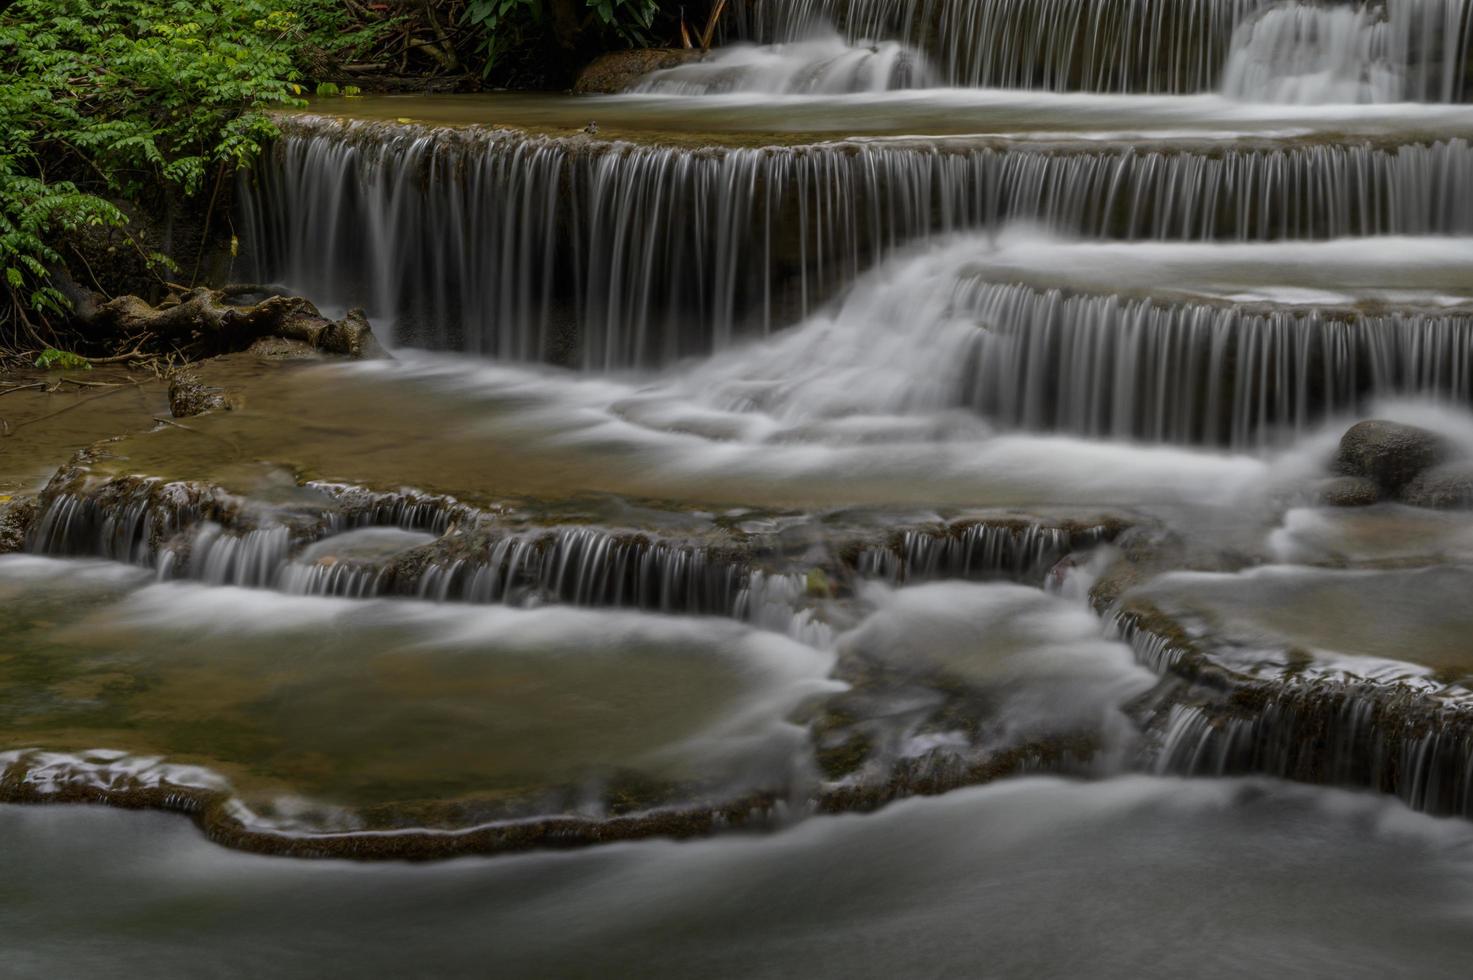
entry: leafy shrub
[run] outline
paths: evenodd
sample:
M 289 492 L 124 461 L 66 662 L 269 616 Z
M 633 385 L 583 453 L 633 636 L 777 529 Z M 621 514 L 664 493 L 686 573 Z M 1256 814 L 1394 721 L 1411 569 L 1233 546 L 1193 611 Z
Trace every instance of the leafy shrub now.
M 341 18 L 339 0 L 17 0 L 0 12 L 0 274 L 0 324 L 20 322 L 30 328 L 65 310 L 66 302 L 48 274 L 62 262 L 59 243 L 67 233 L 88 225 L 123 226 L 126 217 L 114 201 L 135 200 L 148 191 L 169 187 L 186 195 L 217 189 L 233 169 L 249 162 L 275 133 L 268 110 L 302 104 L 296 59 L 303 50 L 321 51 L 353 41 L 352 35 L 328 36 Z
M 496 66 L 498 57 L 509 48 L 521 42 L 528 32 L 544 29 L 549 21 L 561 45 L 571 47 L 574 40 L 572 35 L 590 26 L 610 32 L 625 46 L 644 46 L 650 43 L 649 31 L 659 8 L 659 0 L 466 0 L 465 21 L 480 31 L 485 74 Z M 553 9 L 560 2 L 564 9 Z

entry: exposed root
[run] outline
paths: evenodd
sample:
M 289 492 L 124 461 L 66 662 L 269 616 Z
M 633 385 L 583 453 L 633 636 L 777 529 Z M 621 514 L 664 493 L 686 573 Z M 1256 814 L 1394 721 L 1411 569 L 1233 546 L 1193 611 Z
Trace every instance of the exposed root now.
M 359 358 L 386 357 L 362 312 L 354 309 L 342 320 L 329 320 L 304 298 L 273 294 L 255 303 L 238 303 L 238 297 L 274 291 L 251 284 L 212 289 L 192 289 L 155 307 L 135 296 L 119 297 L 101 304 L 84 322 L 88 332 L 147 339 L 148 344 L 195 358 L 243 350 L 262 337 L 277 337 L 299 341 L 327 353 Z M 131 352 L 108 358 L 92 359 L 95 364 L 151 358 L 136 346 Z

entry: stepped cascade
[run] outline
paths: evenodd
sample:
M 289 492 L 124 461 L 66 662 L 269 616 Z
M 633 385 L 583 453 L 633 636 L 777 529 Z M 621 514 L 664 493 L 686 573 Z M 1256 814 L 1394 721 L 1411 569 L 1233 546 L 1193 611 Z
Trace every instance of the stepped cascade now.
M 1467 55 L 1473 24 L 1469 6 L 1461 0 L 1391 0 L 1383 5 L 1330 5 L 1284 0 L 1181 0 L 1164 4 L 1127 0 L 1013 0 L 989 5 L 960 0 L 809 0 L 745 0 L 739 6 L 741 35 L 767 43 L 789 41 L 836 23 L 851 43 L 879 37 L 900 38 L 928 53 L 949 85 L 1089 92 L 1188 93 L 1222 91 L 1231 96 L 1269 101 L 1343 102 L 1462 101 L 1469 95 Z
M 703 972 L 718 954 L 758 974 L 1031 970 L 978 920 L 1023 936 L 1077 921 L 1145 938 L 1058 955 L 1057 972 L 1212 974 L 1220 961 L 1286 972 L 1459 974 L 1473 929 L 1462 872 L 1473 855 L 1473 120 L 1473 4 L 1458 0 L 1339 4 L 1258 0 L 734 0 L 710 50 L 640 52 L 623 92 L 323 97 L 276 118 L 277 138 L 236 185 L 236 272 L 248 285 L 224 325 L 310 299 L 334 329 L 363 313 L 388 354 L 350 361 L 284 334 L 160 378 L 119 380 L 109 416 L 53 411 L 18 387 L 2 407 L 35 415 L 30 461 L 0 491 L 0 600 L 15 611 L 0 693 L 0 825 L 35 834 L 15 802 L 100 802 L 185 813 L 211 841 L 261 855 L 423 861 L 470 856 L 450 920 L 486 908 L 513 972 L 548 976 L 658 945 L 656 974 Z M 329 861 L 320 887 L 373 914 L 400 915 L 376 880 L 444 898 L 446 866 L 386 863 L 354 882 Z M 231 853 L 221 874 L 262 877 L 238 902 L 297 904 L 290 863 Z M 1212 925 L 1213 962 L 1194 957 L 1198 931 L 1143 928 L 1184 908 Z M 872 941 L 924 885 L 895 949 Z M 123 831 L 87 810 L 85 851 Z M 1115 882 L 1155 867 L 1127 897 Z M 1402 883 L 1389 913 L 1378 882 Z

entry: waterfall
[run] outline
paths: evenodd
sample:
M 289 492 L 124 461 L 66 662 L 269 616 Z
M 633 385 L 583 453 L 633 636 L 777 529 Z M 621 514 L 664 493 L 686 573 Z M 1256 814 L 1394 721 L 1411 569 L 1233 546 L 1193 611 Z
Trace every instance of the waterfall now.
M 1278 4 L 1243 22 L 1235 32 L 1223 79 L 1222 90 L 1231 97 L 1263 102 L 1352 103 L 1411 101 L 1455 102 L 1464 100 L 1468 91 L 1465 65 L 1473 8 L 1460 0 L 1421 0 L 1417 2 L 1391 2 L 1385 7 L 1329 7 L 1296 2 Z
M 1465 309 L 1362 313 L 1351 294 L 1326 307 L 1141 297 L 1099 290 L 1134 262 L 1190 289 L 1196 274 L 1232 277 L 1234 267 L 1261 271 L 1277 261 L 1291 276 L 1321 260 L 1353 279 L 1364 273 L 1355 257 L 1374 262 L 1377 256 L 1352 242 L 1323 245 L 1202 245 L 1169 249 L 1136 245 L 1072 245 L 1024 237 L 1015 244 L 968 237 L 894 261 L 860 280 L 841 302 L 776 338 L 714 358 L 689 372 L 685 392 L 727 411 L 760 411 L 790 421 L 838 418 L 857 412 L 924 414 L 964 407 L 1005 428 L 1240 448 L 1273 444 L 1309 429 L 1329 416 L 1351 413 L 1379 396 L 1414 395 L 1473 405 L 1473 314 Z M 1403 239 L 1409 265 L 1387 275 L 1410 281 L 1422 257 Z M 1077 280 L 1063 287 L 991 280 L 995 277 Z
M 898 583 L 953 578 L 974 580 L 1005 579 L 1040 584 L 1050 569 L 1073 551 L 1090 549 L 1106 539 L 1109 533 L 1102 526 L 1076 530 L 1032 524 L 1019 527 L 996 524 L 977 523 L 951 527 L 939 532 L 924 530 L 902 532 L 886 546 L 866 548 L 855 563 L 863 576 Z
M 1273 7 L 1241 25 L 1235 33 L 1221 88 L 1227 96 L 1251 101 L 1319 103 L 1334 102 L 1366 103 L 1403 101 L 1408 82 L 1402 66 L 1392 63 L 1390 25 L 1369 8 L 1323 7 L 1290 3 Z
M 616 606 L 656 611 L 731 615 L 745 585 L 747 562 L 719 556 L 706 546 L 661 542 L 640 534 L 611 532 L 597 527 L 575 527 L 500 537 L 484 556 L 427 566 L 415 590 L 421 596 L 442 601 L 453 598 L 471 602 L 525 604 L 547 601 L 561 601 L 584 606 Z
M 1247 773 L 1264 773 L 1306 782 L 1363 786 L 1398 796 L 1415 810 L 1473 817 L 1473 737 L 1466 705 L 1441 708 L 1389 703 L 1374 690 L 1290 688 L 1281 692 L 1263 692 L 1262 702 L 1252 715 L 1240 715 L 1208 706 L 1176 705 L 1166 718 L 1155 765 L 1158 772 L 1190 776 L 1217 776 Z
M 1473 232 L 1473 153 L 1461 138 L 1397 146 L 1358 143 L 1208 147 L 856 141 L 787 147 L 702 149 L 534 137 L 509 132 L 373 125 L 309 118 L 289 121 L 274 153 L 247 187 L 246 246 L 259 259 L 258 279 L 284 281 L 326 304 L 365 305 L 404 343 L 601 369 L 654 366 L 727 346 L 738 337 L 764 334 L 802 318 L 874 262 L 915 240 L 1022 219 L 1090 237 L 1201 240 L 1264 240 L 1352 235 Z
M 1082 296 L 1010 286 L 971 287 L 966 297 L 985 326 L 972 345 L 960 400 L 992 419 L 1020 428 L 1185 443 L 1246 447 L 1274 441 L 1277 434 L 1302 433 L 1327 416 L 1351 413 L 1376 397 L 1400 394 L 1425 395 L 1473 405 L 1473 315 L 1426 313 L 1368 314 L 1289 310 L 1258 313 L 1241 307 L 1189 304 L 1169 306 L 1111 296 Z
M 738 45 L 717 49 L 701 60 L 651 73 L 631 90 L 642 94 L 707 95 L 727 92 L 806 93 L 858 93 L 924 87 L 932 82 L 932 76 L 923 56 L 904 45 L 893 41 L 848 43 L 835 35 L 770 46 Z
M 770 40 L 797 39 L 832 22 L 845 38 L 898 37 L 928 53 L 948 84 L 961 86 L 1099 92 L 1188 93 L 1214 89 L 1235 27 L 1265 0 L 1176 0 L 1164 4 L 1133 0 L 889 0 L 745 0 L 736 4 L 738 30 L 746 36 Z
M 1339 7 L 1271 0 L 1010 0 L 746 0 L 736 5 L 736 30 L 742 37 L 771 41 L 796 40 L 834 24 L 849 42 L 870 37 L 898 38 L 926 53 L 947 85 L 1066 91 L 1184 94 L 1219 90 L 1269 101 L 1464 101 L 1470 94 L 1466 59 L 1473 34 L 1473 7 L 1464 0 L 1387 0 L 1385 6 Z

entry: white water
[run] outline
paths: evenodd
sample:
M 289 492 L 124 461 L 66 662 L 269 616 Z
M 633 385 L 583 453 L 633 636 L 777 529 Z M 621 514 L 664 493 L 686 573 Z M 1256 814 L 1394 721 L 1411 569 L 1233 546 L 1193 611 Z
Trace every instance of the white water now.
M 1294 2 L 1272 7 L 1237 28 L 1221 86 L 1225 95 L 1250 101 L 1288 103 L 1376 103 L 1404 101 L 1406 90 L 1405 67 L 1392 62 L 1390 25 L 1377 12 L 1364 7 L 1325 7 Z
M 872 93 L 897 89 L 929 87 L 933 78 L 922 54 L 894 41 L 848 43 L 832 34 L 773 46 L 735 45 L 717 49 L 699 61 L 651 73 L 632 88 L 632 92 L 671 95 L 700 96 L 731 92 L 757 92 L 777 94 L 811 93 L 815 94 Z
M 332 974 L 484 976 L 489 962 L 500 976 L 778 976 L 852 977 L 864 975 L 1067 975 L 1241 977 L 1244 973 L 1375 978 L 1398 974 L 1451 980 L 1464 976 L 1472 921 L 1473 840 L 1465 823 L 1429 819 L 1367 796 L 1256 781 L 1130 778 L 1089 785 L 1036 778 L 903 803 L 871 816 L 817 820 L 780 835 L 693 843 L 654 842 L 588 851 L 426 865 L 296 862 L 237 854 L 212 846 L 176 817 L 85 808 L 0 808 L 0 854 L 12 886 L 28 896 L 0 920 L 11 976 L 149 975 L 165 978 L 244 973 L 291 978 Z
M 838 22 L 844 37 L 898 37 L 930 54 L 948 85 L 1063 91 L 1190 93 L 1221 89 L 1235 96 L 1264 102 L 1351 103 L 1410 101 L 1455 102 L 1466 96 L 1464 62 L 1473 28 L 1473 11 L 1464 0 L 1392 0 L 1380 5 L 1325 5 L 1297 0 L 1181 0 L 1175 3 L 1144 3 L 1137 0 L 1011 0 L 981 4 L 971 0 L 750 0 L 739 4 L 741 29 L 751 36 L 773 40 L 797 40 Z

